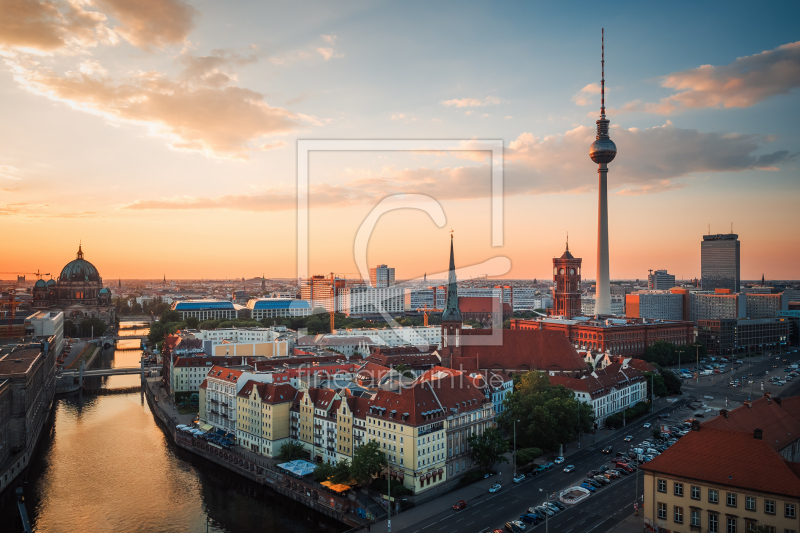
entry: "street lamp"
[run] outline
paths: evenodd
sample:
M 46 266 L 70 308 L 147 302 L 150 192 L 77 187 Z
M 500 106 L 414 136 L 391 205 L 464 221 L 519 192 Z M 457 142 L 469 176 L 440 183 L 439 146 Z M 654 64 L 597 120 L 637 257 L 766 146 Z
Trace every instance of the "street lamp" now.
M 513 423 L 514 441 L 513 447 L 514 445 L 514 476 L 516 479 L 517 471 L 517 458 L 516 437 L 516 430 L 515 428 L 516 422 L 522 422 L 519 420 L 514 419 Z

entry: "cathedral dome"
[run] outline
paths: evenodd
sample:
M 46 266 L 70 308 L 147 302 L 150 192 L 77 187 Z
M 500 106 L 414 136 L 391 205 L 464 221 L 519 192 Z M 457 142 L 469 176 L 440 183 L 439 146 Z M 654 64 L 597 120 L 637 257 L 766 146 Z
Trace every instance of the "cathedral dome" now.
M 61 281 L 91 281 L 100 282 L 100 277 L 99 273 L 94 265 L 84 259 L 81 247 L 79 248 L 76 259 L 67 264 L 62 270 L 59 279 Z
M 108 288 L 102 288 L 99 292 L 99 294 L 110 294 L 110 292 Z
M 40 280 L 37 280 L 34 286 L 36 288 L 46 288 L 47 286 L 46 282 L 44 280 L 38 279 Z
M 52 287 L 56 285 L 56 281 L 53 279 L 51 279 L 47 281 L 47 285 L 48 287 Z

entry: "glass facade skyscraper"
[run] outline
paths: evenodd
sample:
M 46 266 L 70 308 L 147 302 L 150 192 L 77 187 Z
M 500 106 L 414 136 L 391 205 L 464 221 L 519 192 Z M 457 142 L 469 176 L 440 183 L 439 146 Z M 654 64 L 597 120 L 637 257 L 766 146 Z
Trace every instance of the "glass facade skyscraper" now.
M 703 290 L 728 289 L 733 293 L 739 292 L 740 284 L 740 242 L 737 234 L 718 234 L 716 235 L 704 235 L 701 245 L 701 282 Z

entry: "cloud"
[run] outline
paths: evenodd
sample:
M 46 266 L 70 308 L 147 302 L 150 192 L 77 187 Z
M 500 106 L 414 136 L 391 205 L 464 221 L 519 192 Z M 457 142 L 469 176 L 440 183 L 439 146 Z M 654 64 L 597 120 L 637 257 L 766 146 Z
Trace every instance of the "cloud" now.
M 0 178 L 11 180 L 18 181 L 22 180 L 22 172 L 19 168 L 9 165 L 0 165 Z
M 589 95 L 600 94 L 601 90 L 599 84 L 595 83 L 591 83 L 582 88 L 581 90 L 572 97 L 572 101 L 581 106 L 587 106 L 593 103 Z
M 417 118 L 409 116 L 403 113 L 396 113 L 391 115 L 390 119 L 396 121 L 401 121 L 405 123 L 417 122 Z
M 490 96 L 483 99 L 470 98 L 454 99 L 443 101 L 442 104 L 448 107 L 455 107 L 459 108 L 468 107 L 480 107 L 490 105 L 496 105 L 502 103 L 501 98 Z
M 108 30 L 105 26 L 106 16 L 100 12 L 84 10 L 81 2 L 24 0 L 0 0 L 0 48 L 21 49 L 32 52 L 49 53 L 69 45 L 86 46 L 94 46 L 98 41 L 108 37 Z
M 23 216 L 27 218 L 50 219 L 55 218 L 66 219 L 90 217 L 96 217 L 99 213 L 95 211 L 83 211 L 77 212 L 63 211 L 59 211 L 49 204 L 19 203 L 12 203 L 10 204 L 0 204 L 0 217 L 7 216 Z
M 316 118 L 295 113 L 283 108 L 270 106 L 261 93 L 231 84 L 231 77 L 221 72 L 225 67 L 218 57 L 191 59 L 184 73 L 177 78 L 171 79 L 156 72 L 138 73 L 118 81 L 105 78 L 98 79 L 82 73 L 59 75 L 49 69 L 27 70 L 20 65 L 15 65 L 14 73 L 16 80 L 31 91 L 68 104 L 74 108 L 104 116 L 112 121 L 126 121 L 147 126 L 153 134 L 167 138 L 171 147 L 175 149 L 193 151 L 224 158 L 246 159 L 248 151 L 257 149 L 264 144 L 264 138 L 293 132 L 304 124 L 321 124 Z M 196 59 L 207 68 L 197 67 Z
M 194 19 L 198 12 L 191 6 L 181 0 L 96 0 L 97 4 L 102 7 L 107 8 L 121 24 L 113 29 L 133 45 L 149 51 L 152 47 L 162 48 L 168 45 L 179 44 L 185 41 L 194 26 Z
M 612 188 L 622 187 L 630 189 L 626 194 L 633 194 L 634 190 L 657 192 L 669 186 L 676 187 L 671 180 L 699 173 L 722 172 L 736 172 L 748 170 L 775 170 L 777 165 L 796 159 L 797 154 L 782 150 L 764 154 L 758 154 L 773 138 L 759 135 L 707 133 L 692 129 L 678 128 L 668 122 L 662 126 L 645 129 L 612 127 L 611 136 L 618 148 L 617 158 L 610 164 L 609 183 Z M 580 126 L 561 135 L 552 135 L 541 138 L 529 133 L 524 133 L 511 143 L 505 152 L 506 180 L 506 191 L 513 193 L 564 192 L 583 192 L 596 189 L 594 166 L 589 159 L 588 150 L 596 135 L 594 128 Z
M 630 196 L 659 193 L 686 188 L 686 183 L 672 181 L 668 180 L 663 180 L 653 183 L 643 185 L 637 188 L 622 189 L 615 194 L 619 195 L 625 195 Z
M 619 111 L 641 111 L 664 115 L 679 113 L 688 109 L 707 108 L 743 108 L 750 107 L 766 99 L 781 94 L 787 94 L 800 86 L 800 41 L 783 45 L 775 49 L 740 58 L 727 65 L 719 66 L 705 65 L 665 76 L 661 82 L 662 86 L 679 92 L 662 100 L 657 103 L 645 103 L 636 102 Z
M 338 37 L 335 35 L 321 35 L 322 39 L 326 42 L 331 44 L 335 44 L 334 43 Z

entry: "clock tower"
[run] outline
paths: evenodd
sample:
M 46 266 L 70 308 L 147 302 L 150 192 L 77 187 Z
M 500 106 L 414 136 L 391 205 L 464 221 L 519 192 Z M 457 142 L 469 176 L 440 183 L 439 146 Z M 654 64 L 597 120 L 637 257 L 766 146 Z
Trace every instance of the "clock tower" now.
M 581 267 L 582 259 L 573 257 L 569 250 L 567 239 L 566 249 L 560 258 L 553 258 L 553 279 L 555 283 L 555 288 L 553 292 L 553 305 L 552 314 L 562 316 L 569 319 L 581 315 Z

